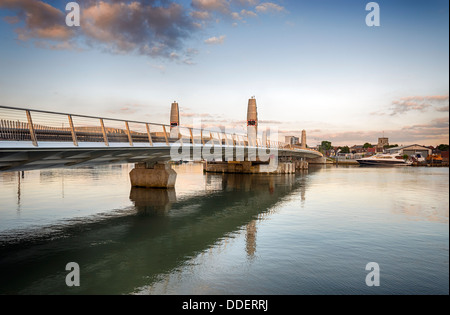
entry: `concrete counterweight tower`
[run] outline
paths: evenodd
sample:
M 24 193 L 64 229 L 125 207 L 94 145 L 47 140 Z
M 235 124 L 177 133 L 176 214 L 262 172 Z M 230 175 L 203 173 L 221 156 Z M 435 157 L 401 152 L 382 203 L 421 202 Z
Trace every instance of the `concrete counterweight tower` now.
M 170 124 L 170 137 L 173 138 L 178 138 L 179 124 L 180 126 L 179 115 L 179 107 L 178 103 L 174 101 L 171 105 Z
M 250 146 L 251 145 L 256 145 L 257 133 L 258 120 L 257 115 L 257 109 L 256 100 L 254 96 L 248 101 L 247 122 L 247 134 Z
M 302 130 L 301 143 L 301 147 L 302 149 L 306 149 L 307 146 L 306 141 L 307 141 L 306 138 L 306 131 L 304 130 Z

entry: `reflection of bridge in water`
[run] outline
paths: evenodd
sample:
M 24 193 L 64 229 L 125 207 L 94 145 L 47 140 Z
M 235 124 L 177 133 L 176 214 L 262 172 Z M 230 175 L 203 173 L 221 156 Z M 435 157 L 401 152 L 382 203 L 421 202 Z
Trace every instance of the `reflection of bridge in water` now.
M 299 146 L 278 141 L 278 136 L 267 130 L 258 135 L 258 123 L 256 107 L 256 101 L 253 97 L 249 102 L 247 122 L 247 135 L 225 133 L 220 128 L 210 130 L 179 126 L 178 103 L 173 103 L 170 125 L 78 115 L 0 106 L 0 171 L 7 171 L 80 166 L 97 164 L 136 163 L 139 170 L 130 173 L 132 186 L 159 187 L 173 187 L 176 177 L 167 166 L 163 167 L 154 165 L 172 160 L 205 160 L 211 162 L 205 165 L 205 171 L 224 173 L 293 173 L 297 170 L 307 168 L 306 159 L 320 158 L 322 153 L 306 148 L 306 135 Z
M 224 242 L 235 233 L 246 231 L 246 254 L 251 260 L 257 250 L 257 221 L 268 217 L 276 204 L 291 195 L 301 193 L 303 197 L 308 186 L 305 176 L 286 175 L 282 176 L 227 174 L 220 175 L 206 174 L 206 182 L 222 178 L 222 188 L 204 195 L 178 200 L 174 190 L 150 189 L 131 187 L 130 198 L 134 204 L 134 211 L 126 211 L 126 215 L 115 217 L 106 217 L 90 223 L 83 222 L 58 228 L 59 232 L 37 239 L 26 239 L 13 243 L 0 245 L 0 277 L 5 285 L 0 288 L 0 294 L 25 293 L 41 293 L 116 294 L 129 293 L 135 290 L 150 285 L 172 270 L 186 264 L 189 260 L 212 247 Z M 64 267 L 68 260 L 75 261 L 80 265 L 82 286 L 69 288 L 65 284 Z

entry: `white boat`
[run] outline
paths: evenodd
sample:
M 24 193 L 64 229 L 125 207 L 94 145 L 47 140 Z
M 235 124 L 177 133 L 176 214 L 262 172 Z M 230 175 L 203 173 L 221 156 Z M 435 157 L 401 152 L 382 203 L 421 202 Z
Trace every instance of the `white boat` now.
M 408 160 L 410 159 L 405 160 L 403 156 L 396 154 L 378 154 L 373 156 L 365 158 L 357 159 L 357 162 L 361 165 L 379 165 L 384 166 L 388 165 L 395 166 L 407 166 L 412 165 L 412 161 Z

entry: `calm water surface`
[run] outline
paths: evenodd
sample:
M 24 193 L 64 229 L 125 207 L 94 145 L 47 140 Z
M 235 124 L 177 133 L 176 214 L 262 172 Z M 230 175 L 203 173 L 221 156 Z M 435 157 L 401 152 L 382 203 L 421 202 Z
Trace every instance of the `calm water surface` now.
M 128 165 L 75 169 L 35 171 L 20 173 L 0 173 L 0 294 L 449 294 L 449 168 L 371 168 L 330 166 L 313 168 L 303 174 L 275 176 L 253 175 L 204 175 L 200 164 L 175 166 L 178 176 L 175 190 L 130 189 L 128 174 L 132 167 Z M 81 270 L 81 287 L 67 287 L 65 265 L 69 262 L 78 262 Z M 380 287 L 368 287 L 365 282 L 367 262 L 377 262 L 380 267 Z

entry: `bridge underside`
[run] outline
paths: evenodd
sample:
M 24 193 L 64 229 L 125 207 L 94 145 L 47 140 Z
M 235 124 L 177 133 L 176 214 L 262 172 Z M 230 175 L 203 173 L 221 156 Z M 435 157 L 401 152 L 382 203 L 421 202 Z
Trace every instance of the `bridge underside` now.
M 99 147 L 98 145 L 90 147 L 78 147 L 63 145 L 59 147 L 56 143 L 52 143 L 47 146 L 43 144 L 38 147 L 20 145 L 15 146 L 11 142 L 8 147 L 0 147 L 0 171 L 13 171 L 30 170 L 50 168 L 61 168 L 111 164 L 138 163 L 144 163 L 166 162 L 172 160 L 171 155 L 171 150 L 174 144 L 168 145 L 159 145 L 144 147 L 131 147 L 127 144 L 116 144 L 112 146 Z M 254 152 L 258 152 L 258 149 L 254 147 L 243 147 L 200 145 L 184 144 L 183 148 L 184 152 L 190 152 L 181 160 L 201 160 L 202 156 L 197 153 L 205 150 L 211 152 L 215 150 L 216 154 L 214 156 L 222 157 L 223 162 L 230 157 L 230 152 L 233 152 L 233 161 L 250 160 L 254 157 Z M 274 154 L 280 159 L 306 159 L 318 157 L 316 152 L 310 150 L 292 149 L 278 149 Z M 271 151 L 259 148 L 260 152 L 265 151 L 269 155 Z M 181 159 L 173 159 L 178 161 Z

